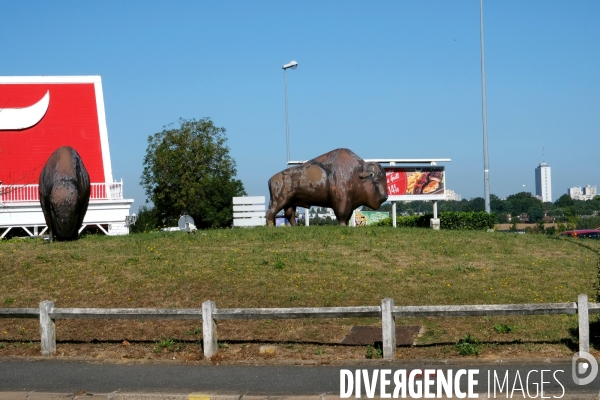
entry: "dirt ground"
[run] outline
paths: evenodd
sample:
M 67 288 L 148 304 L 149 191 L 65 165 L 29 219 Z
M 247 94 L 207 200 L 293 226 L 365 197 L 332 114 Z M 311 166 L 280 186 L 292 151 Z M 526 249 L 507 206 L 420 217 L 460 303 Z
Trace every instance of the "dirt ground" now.
M 99 362 L 128 363 L 237 364 L 241 365 L 270 364 L 329 364 L 350 361 L 356 362 L 382 358 L 377 346 L 351 345 L 340 345 L 341 341 L 349 331 L 349 327 L 332 321 L 319 321 L 315 324 L 285 323 L 254 321 L 244 326 L 230 321 L 219 322 L 219 352 L 209 360 L 203 359 L 201 325 L 199 321 L 176 322 L 170 321 L 112 321 L 108 324 L 100 320 L 65 320 L 57 322 L 57 348 L 53 358 L 67 360 L 87 360 Z M 529 358 L 570 358 L 575 350 L 565 343 L 530 343 L 509 338 L 505 340 L 482 342 L 477 355 L 461 356 L 455 343 L 440 343 L 425 345 L 398 346 L 396 353 L 396 359 L 411 360 L 473 359 L 488 360 Z M 41 357 L 38 322 L 34 320 L 21 320 L 18 327 L 0 324 L 0 357 Z M 257 336 L 261 340 L 253 340 Z

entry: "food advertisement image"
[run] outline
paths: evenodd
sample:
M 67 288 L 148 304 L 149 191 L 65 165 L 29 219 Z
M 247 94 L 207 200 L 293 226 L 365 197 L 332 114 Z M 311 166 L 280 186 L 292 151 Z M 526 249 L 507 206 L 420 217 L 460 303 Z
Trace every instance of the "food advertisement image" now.
M 388 200 L 392 201 L 421 200 L 443 200 L 445 197 L 445 174 L 444 167 L 385 167 L 388 193 Z
M 389 218 L 389 212 L 371 211 L 356 211 L 355 216 L 355 226 L 362 226 L 373 225 L 386 218 Z

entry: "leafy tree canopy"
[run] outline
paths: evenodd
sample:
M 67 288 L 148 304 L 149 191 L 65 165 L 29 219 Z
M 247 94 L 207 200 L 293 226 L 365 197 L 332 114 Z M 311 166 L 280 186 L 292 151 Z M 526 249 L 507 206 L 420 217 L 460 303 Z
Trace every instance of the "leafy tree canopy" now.
M 208 117 L 198 120 L 179 119 L 179 127 L 167 126 L 162 131 L 148 137 L 148 145 L 143 163 L 144 168 L 140 183 L 154 204 L 154 212 L 158 221 L 173 226 L 181 215 L 186 212 L 194 218 L 196 225 L 200 228 L 223 227 L 231 226 L 233 218 L 232 207 L 232 197 L 246 195 L 242 182 L 234 178 L 236 174 L 235 162 L 231 157 L 226 143 L 225 128 L 216 127 Z
M 556 199 L 555 205 L 558 207 L 564 207 L 573 206 L 574 204 L 574 200 L 567 194 L 563 194 L 557 201 Z

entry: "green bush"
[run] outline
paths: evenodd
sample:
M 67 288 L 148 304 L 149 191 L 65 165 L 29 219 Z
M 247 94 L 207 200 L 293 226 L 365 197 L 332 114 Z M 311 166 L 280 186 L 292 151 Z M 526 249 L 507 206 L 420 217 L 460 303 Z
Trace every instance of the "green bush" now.
M 577 229 L 594 229 L 600 227 L 600 217 L 596 216 L 596 217 L 583 218 L 579 218 L 577 221 L 576 226 Z
M 485 212 L 443 212 L 439 214 L 440 220 L 440 225 L 441 229 L 454 230 L 482 230 L 493 229 L 497 222 L 496 214 L 489 214 Z
M 497 221 L 495 214 L 488 214 L 484 212 L 442 212 L 438 214 L 440 221 L 440 228 L 448 230 L 482 230 L 493 229 Z M 430 220 L 434 216 L 431 214 L 417 216 L 403 216 L 397 217 L 397 227 L 420 227 L 429 228 L 430 224 Z M 386 218 L 378 223 L 379 226 L 391 226 L 392 222 L 391 218 Z

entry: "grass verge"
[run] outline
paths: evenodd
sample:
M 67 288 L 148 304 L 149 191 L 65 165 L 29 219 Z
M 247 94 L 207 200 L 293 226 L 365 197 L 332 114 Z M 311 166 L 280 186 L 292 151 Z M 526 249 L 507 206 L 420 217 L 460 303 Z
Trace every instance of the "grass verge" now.
M 0 240 L 0 307 L 37 307 L 41 300 L 53 300 L 57 307 L 150 307 L 198 308 L 207 299 L 215 301 L 218 307 L 311 307 L 378 305 L 384 297 L 394 298 L 396 305 L 490 304 L 576 301 L 578 293 L 586 293 L 593 300 L 600 242 L 502 233 L 433 231 L 428 229 L 392 228 L 299 227 L 272 229 L 263 228 L 202 231 L 195 235 L 180 233 L 148 233 L 122 237 L 88 236 L 74 242 L 50 243 L 40 240 Z M 576 316 L 528 316 L 520 317 L 419 318 L 397 320 L 398 325 L 421 325 L 426 329 L 414 348 L 399 350 L 399 357 L 457 357 L 456 343 L 468 333 L 479 342 L 479 357 L 489 354 L 536 354 L 548 349 L 555 355 L 570 355 L 575 339 Z M 58 345 L 94 344 L 94 340 L 120 345 L 125 338 L 135 347 L 147 341 L 151 352 L 165 337 L 177 344 L 174 349 L 198 345 L 201 336 L 200 321 L 126 321 L 58 320 L 57 328 Z M 309 320 L 225 322 L 219 324 L 219 338 L 232 344 L 223 353 L 235 352 L 236 346 L 257 341 L 312 346 L 337 344 L 352 325 L 379 324 L 377 319 Z M 25 350 L 30 342 L 39 350 L 37 321 L 0 319 L 0 355 L 5 354 L 17 344 Z M 328 352 L 319 349 L 305 352 L 317 358 Z M 367 349 L 361 348 L 359 358 L 364 358 Z M 174 353 L 161 351 L 154 356 Z

